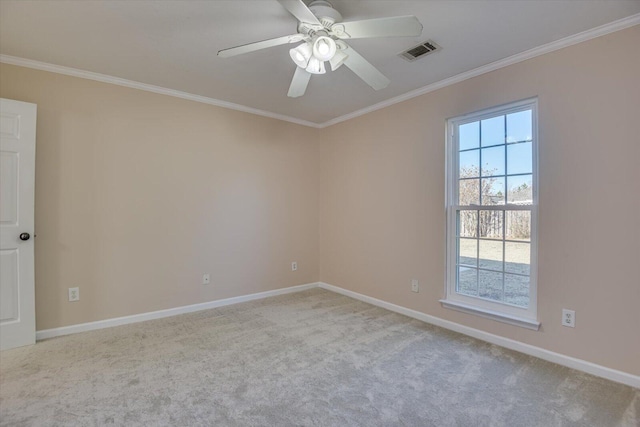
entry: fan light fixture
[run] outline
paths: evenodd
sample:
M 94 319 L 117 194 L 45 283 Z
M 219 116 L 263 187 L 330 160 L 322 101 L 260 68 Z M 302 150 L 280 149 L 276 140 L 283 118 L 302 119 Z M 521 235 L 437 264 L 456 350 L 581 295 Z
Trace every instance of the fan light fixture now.
M 349 57 L 345 53 L 339 50 L 338 49 L 335 54 L 329 61 L 331 66 L 331 70 L 334 71 L 343 65 L 344 61 Z
M 307 72 L 313 74 L 325 74 L 326 72 L 324 62 L 314 56 L 310 58 L 308 65 L 306 69 Z
M 302 68 L 306 68 L 308 66 L 310 58 L 312 57 L 312 48 L 310 43 L 304 43 L 290 50 L 290 55 L 294 63 L 298 66 Z
M 318 36 L 313 43 L 312 53 L 314 57 L 321 61 L 327 61 L 331 59 L 336 53 L 337 48 L 335 41 L 331 38 L 327 36 Z
M 311 42 L 306 42 L 289 51 L 291 58 L 296 65 L 301 68 L 312 74 L 326 74 L 325 61 L 330 61 L 332 70 L 337 69 L 344 61 L 348 57 L 344 53 L 339 51 L 335 41 L 329 37 L 325 36 L 320 36 Z

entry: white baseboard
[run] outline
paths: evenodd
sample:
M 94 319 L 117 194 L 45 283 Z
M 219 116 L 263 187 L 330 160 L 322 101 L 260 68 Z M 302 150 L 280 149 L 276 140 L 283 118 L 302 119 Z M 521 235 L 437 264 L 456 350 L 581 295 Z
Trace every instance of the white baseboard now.
M 476 329 L 400 306 L 381 300 L 322 282 L 320 282 L 318 287 L 331 291 L 398 313 L 411 317 L 424 322 L 450 330 L 497 345 L 580 371 L 640 389 L 640 376 L 612 369 L 583 360 L 557 353 L 538 347 Z
M 254 300 L 301 291 L 318 287 L 319 283 L 310 283 L 301 285 L 246 295 L 196 304 L 162 310 L 103 320 L 44 330 L 36 331 L 36 340 L 41 340 L 66 335 L 95 330 L 167 317 L 220 307 Z
M 342 288 L 322 282 L 317 282 L 235 297 L 157 311 L 56 328 L 36 331 L 36 339 L 41 340 L 66 335 L 123 325 L 215 308 L 269 297 L 307 290 L 318 287 L 356 299 L 437 326 L 469 336 L 516 351 L 626 385 L 640 389 L 640 376 L 634 375 L 554 352 L 449 321 Z

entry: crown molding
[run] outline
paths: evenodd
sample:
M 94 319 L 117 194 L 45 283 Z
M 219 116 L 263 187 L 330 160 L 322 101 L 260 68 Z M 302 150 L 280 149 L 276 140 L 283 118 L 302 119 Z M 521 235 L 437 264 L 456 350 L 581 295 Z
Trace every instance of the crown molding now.
M 369 113 L 437 90 L 472 78 L 505 67 L 551 52 L 618 31 L 640 24 L 640 13 L 639 13 L 576 34 L 508 57 L 477 68 L 434 83 L 398 96 L 324 122 L 319 125 L 320 128 L 325 128 Z
M 0 54 L 0 62 L 13 65 L 46 71 L 137 89 L 243 112 L 314 128 L 325 128 L 372 112 L 481 75 L 514 64 L 595 38 L 640 24 L 640 13 L 639 13 L 582 32 L 511 56 L 417 89 L 359 110 L 343 115 L 322 123 L 316 123 L 309 121 L 212 98 L 125 79 L 98 73 L 8 55 Z
M 179 98 L 215 106 L 257 115 L 288 122 L 308 127 L 319 128 L 319 124 L 297 118 L 271 112 L 212 98 L 172 89 L 134 81 L 112 76 L 74 68 L 52 64 L 34 60 L 7 55 L 0 54 L 0 62 L 8 64 L 86 79 L 155 93 Z

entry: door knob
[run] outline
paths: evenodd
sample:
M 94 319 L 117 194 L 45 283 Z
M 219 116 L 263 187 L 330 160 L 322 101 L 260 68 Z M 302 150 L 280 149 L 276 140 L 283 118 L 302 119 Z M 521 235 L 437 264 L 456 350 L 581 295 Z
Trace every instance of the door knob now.
M 21 233 L 19 237 L 22 241 L 26 241 L 30 239 L 30 234 L 28 233 Z

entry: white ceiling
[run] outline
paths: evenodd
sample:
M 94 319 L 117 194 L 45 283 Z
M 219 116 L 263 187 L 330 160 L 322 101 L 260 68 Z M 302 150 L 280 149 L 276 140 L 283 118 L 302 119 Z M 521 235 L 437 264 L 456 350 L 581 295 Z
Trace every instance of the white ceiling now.
M 46 1 L 1 0 L 0 5 L 0 54 L 7 55 L 99 73 L 207 97 L 316 123 L 322 123 L 521 52 L 639 13 L 640 0 L 485 1 L 331 0 L 345 21 L 414 14 L 425 28 L 421 37 L 351 40 L 350 44 L 392 80 L 388 88 L 375 92 L 345 67 L 321 76 L 313 76 L 305 96 L 293 99 L 286 96 L 295 67 L 288 55 L 289 44 L 230 58 L 216 57 L 217 50 L 266 39 L 296 33 L 297 21 L 275 0 L 191 1 Z M 442 51 L 409 64 L 396 54 L 429 38 L 443 47 Z

